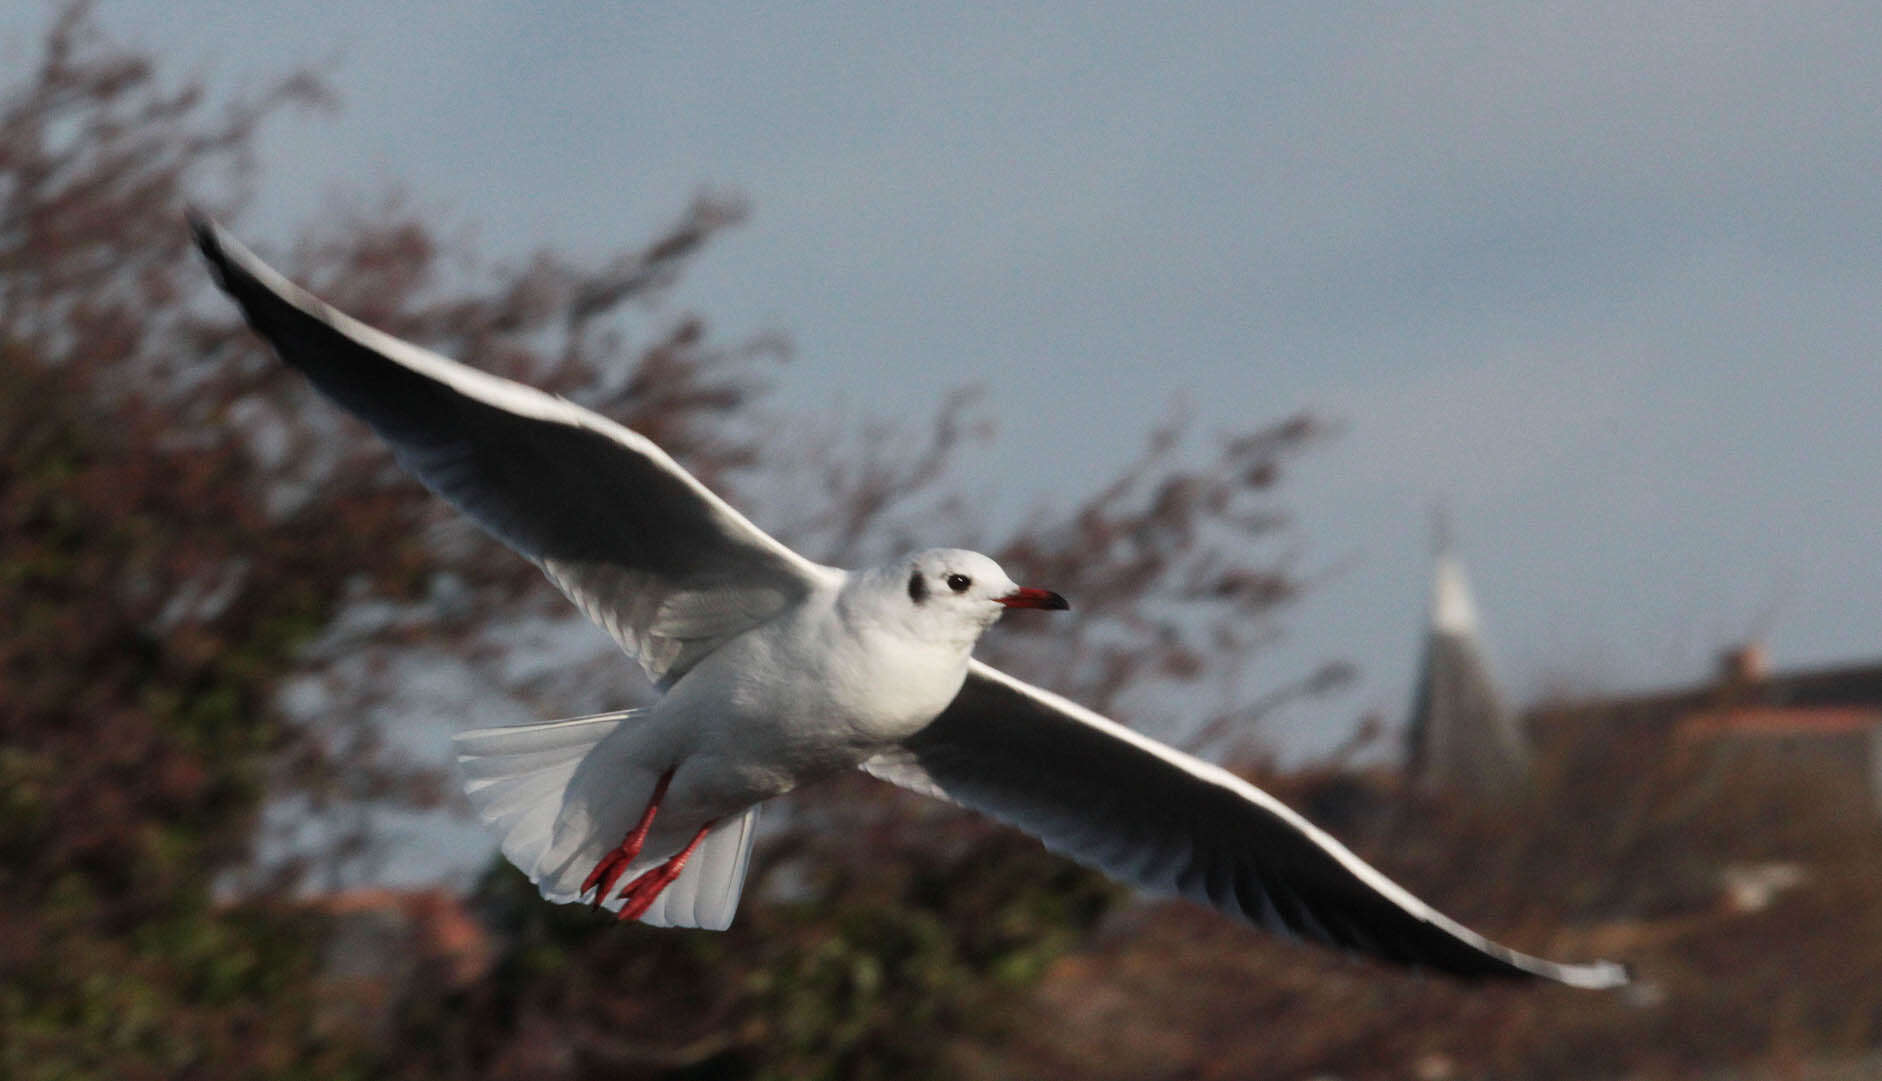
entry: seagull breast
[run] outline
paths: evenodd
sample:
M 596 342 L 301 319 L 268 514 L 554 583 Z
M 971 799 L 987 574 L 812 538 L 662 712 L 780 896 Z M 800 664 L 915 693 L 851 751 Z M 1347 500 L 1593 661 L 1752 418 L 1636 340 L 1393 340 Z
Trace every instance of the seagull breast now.
M 836 590 L 817 590 L 773 620 L 725 643 L 674 684 L 654 710 L 657 716 L 690 733 L 691 750 L 729 760 L 762 757 L 787 763 L 798 784 L 854 766 L 930 724 L 954 699 L 967 675 L 968 652 L 953 645 L 922 640 L 890 621 L 859 617 Z

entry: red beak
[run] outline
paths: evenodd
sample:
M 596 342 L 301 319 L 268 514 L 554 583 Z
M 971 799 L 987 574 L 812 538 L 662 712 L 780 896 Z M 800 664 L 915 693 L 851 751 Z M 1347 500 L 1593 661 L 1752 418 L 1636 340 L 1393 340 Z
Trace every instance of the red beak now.
M 1069 610 L 1069 604 L 1062 596 L 1055 592 L 1037 588 L 1023 587 L 997 599 L 998 603 L 1011 608 L 1025 608 L 1049 610 Z

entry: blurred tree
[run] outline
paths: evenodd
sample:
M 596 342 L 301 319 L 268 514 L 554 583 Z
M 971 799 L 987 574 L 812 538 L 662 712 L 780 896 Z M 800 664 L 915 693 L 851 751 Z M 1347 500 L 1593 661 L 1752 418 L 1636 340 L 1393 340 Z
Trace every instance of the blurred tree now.
M 435 799 L 431 778 L 380 761 L 369 738 L 346 738 L 347 702 L 322 727 L 283 725 L 276 701 L 282 679 L 320 660 L 316 636 L 367 599 L 421 596 L 432 573 L 428 499 L 391 478 L 383 454 L 365 450 L 244 339 L 223 308 L 206 320 L 191 313 L 206 284 L 179 222 L 186 191 L 223 190 L 222 214 L 239 206 L 254 132 L 283 107 L 325 100 L 319 80 L 299 72 L 215 112 L 196 83 L 167 87 L 148 58 L 113 47 L 96 28 L 88 4 L 70 3 L 56 14 L 41 57 L 0 96 L 0 612 L 0 1010 L 0 1073 L 11 1077 L 328 1075 L 365 1061 L 363 1049 L 327 1039 L 314 1027 L 312 920 L 255 892 L 239 904 L 215 896 L 217 878 L 251 864 L 263 796 Z M 707 236 L 736 218 L 737 206 L 703 198 L 665 238 L 589 272 L 543 257 L 478 300 L 416 301 L 437 256 L 424 229 L 398 219 L 362 224 L 312 246 L 306 264 L 372 295 L 371 305 L 406 334 L 448 325 L 459 341 L 543 331 L 564 347 L 539 382 L 599 382 L 582 349 L 621 349 L 594 321 L 627 298 L 660 289 Z M 711 471 L 741 452 L 704 432 L 705 421 L 738 405 L 742 392 L 720 372 L 738 360 L 707 351 L 697 322 L 683 319 L 634 369 L 642 423 Z M 447 560 L 477 590 L 515 589 L 496 560 Z M 376 627 L 382 646 L 398 628 Z
M 312 971 L 301 921 L 291 914 L 215 905 L 208 885 L 217 871 L 245 859 L 269 760 L 294 740 L 270 720 L 269 696 L 294 647 L 332 611 L 332 570 L 320 553 L 287 552 L 287 526 L 261 512 L 254 468 L 231 433 L 201 423 L 217 391 L 192 410 L 175 360 L 190 351 L 179 303 L 189 290 L 174 216 L 185 175 L 197 168 L 240 174 L 241 152 L 259 124 L 286 104 L 318 100 L 318 84 L 297 75 L 208 117 L 194 87 L 162 88 L 145 60 L 102 45 L 82 6 L 72 5 L 53 24 L 42 59 L 0 98 L 0 612 L 0 983 L 0 1072 L 12 1077 L 248 1076 L 343 1069 L 347 1054 L 314 1041 L 298 998 Z
M 13 1077 L 568 1076 L 706 1069 L 747 1076 L 878 1076 L 939 1071 L 948 1033 L 997 1029 L 1002 1003 L 1104 911 L 1114 890 L 1017 836 L 862 780 L 801 799 L 767 847 L 742 925 L 728 937 L 650 932 L 543 905 L 507 867 L 493 871 L 480 896 L 504 943 L 493 976 L 467 989 L 419 980 L 391 1005 L 396 1040 L 323 1021 L 319 916 L 286 900 L 311 870 L 358 857 L 371 831 L 328 829 L 312 859 L 256 863 L 270 800 L 313 815 L 374 804 L 435 805 L 448 790 L 430 764 L 400 759 L 364 719 L 404 672 L 397 658 L 454 652 L 486 659 L 515 647 L 505 622 L 579 620 L 525 562 L 503 553 L 401 474 L 382 449 L 267 356 L 209 291 L 180 224 L 187 195 L 236 217 L 252 177 L 252 137 L 282 109 L 325 102 L 321 80 L 299 72 L 220 107 L 103 37 L 86 2 L 60 6 L 39 59 L 0 90 L 0 612 L 0 1072 Z M 585 267 L 545 252 L 518 269 L 469 274 L 404 207 L 334 222 L 285 260 L 295 277 L 377 326 L 602 408 L 660 443 L 817 558 L 863 561 L 916 538 L 976 539 L 946 490 L 956 450 L 985 433 L 970 394 L 946 403 L 924 434 L 874 426 L 855 439 L 814 431 L 758 460 L 757 435 L 781 429 L 757 407 L 760 364 L 784 351 L 773 338 L 714 345 L 697 317 L 664 313 L 650 342 L 632 339 L 620 311 L 653 302 L 713 235 L 742 217 L 737 200 L 705 194 L 654 242 Z M 1272 497 L 1286 460 L 1320 433 L 1304 416 L 1232 439 L 1199 457 L 1176 423 L 1094 494 L 989 545 L 1022 579 L 1047 581 L 1080 599 L 1079 624 L 1002 634 L 994 660 L 1125 716 L 1174 686 L 1216 688 L 1219 706 L 1199 722 L 1246 730 L 1261 708 L 1238 668 L 1300 589 L 1290 532 Z M 621 690 L 619 656 L 601 649 L 546 676 L 534 670 L 492 677 L 548 715 Z M 281 689 L 294 679 L 323 687 L 316 716 L 284 713 Z

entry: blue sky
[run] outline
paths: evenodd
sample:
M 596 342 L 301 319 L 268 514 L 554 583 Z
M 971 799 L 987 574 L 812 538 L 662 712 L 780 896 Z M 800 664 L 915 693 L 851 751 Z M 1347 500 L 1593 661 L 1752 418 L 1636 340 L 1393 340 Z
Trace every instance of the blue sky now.
M 334 208 L 374 202 L 394 184 L 503 260 L 548 243 L 587 253 L 648 236 L 705 184 L 743 192 L 755 216 L 700 263 L 679 296 L 727 334 L 781 330 L 796 343 L 776 400 L 787 409 L 928 417 L 950 388 L 982 384 L 1000 435 L 962 474 L 997 518 L 1061 500 L 1133 453 L 1152 424 L 1186 407 L 1206 431 L 1236 431 L 1306 407 L 1345 424 L 1345 436 L 1302 464 L 1289 491 L 1310 554 L 1348 568 L 1293 615 L 1277 676 L 1334 655 L 1359 663 L 1365 681 L 1336 702 L 1290 712 L 1269 735 L 1297 753 L 1331 745 L 1362 710 L 1403 716 L 1428 585 L 1428 507 L 1447 503 L 1504 684 L 1523 698 L 1553 687 L 1641 686 L 1702 677 L 1716 648 L 1757 633 L 1784 667 L 1882 655 L 1882 78 L 1882 6 L 1847 3 L 1458 3 L 1341 12 L 1330 5 L 1018 3 L 994 13 L 946 5 L 804 3 L 753 11 L 718 5 L 291 2 L 266 5 L 106 0 L 99 20 L 118 39 L 148 45 L 226 88 L 329 57 L 342 109 L 277 125 L 263 144 L 261 199 L 242 232 L 266 251 Z

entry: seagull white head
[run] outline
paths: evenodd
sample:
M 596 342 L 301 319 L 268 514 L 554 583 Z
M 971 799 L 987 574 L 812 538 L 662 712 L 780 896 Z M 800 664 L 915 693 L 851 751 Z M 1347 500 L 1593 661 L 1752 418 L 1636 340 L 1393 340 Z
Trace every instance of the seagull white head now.
M 1062 596 L 1049 590 L 1018 586 L 991 557 L 971 550 L 936 548 L 920 551 L 879 568 L 858 586 L 867 591 L 871 603 L 901 617 L 895 620 L 919 636 L 933 640 L 971 643 L 1009 608 L 1068 610 L 1069 605 Z

